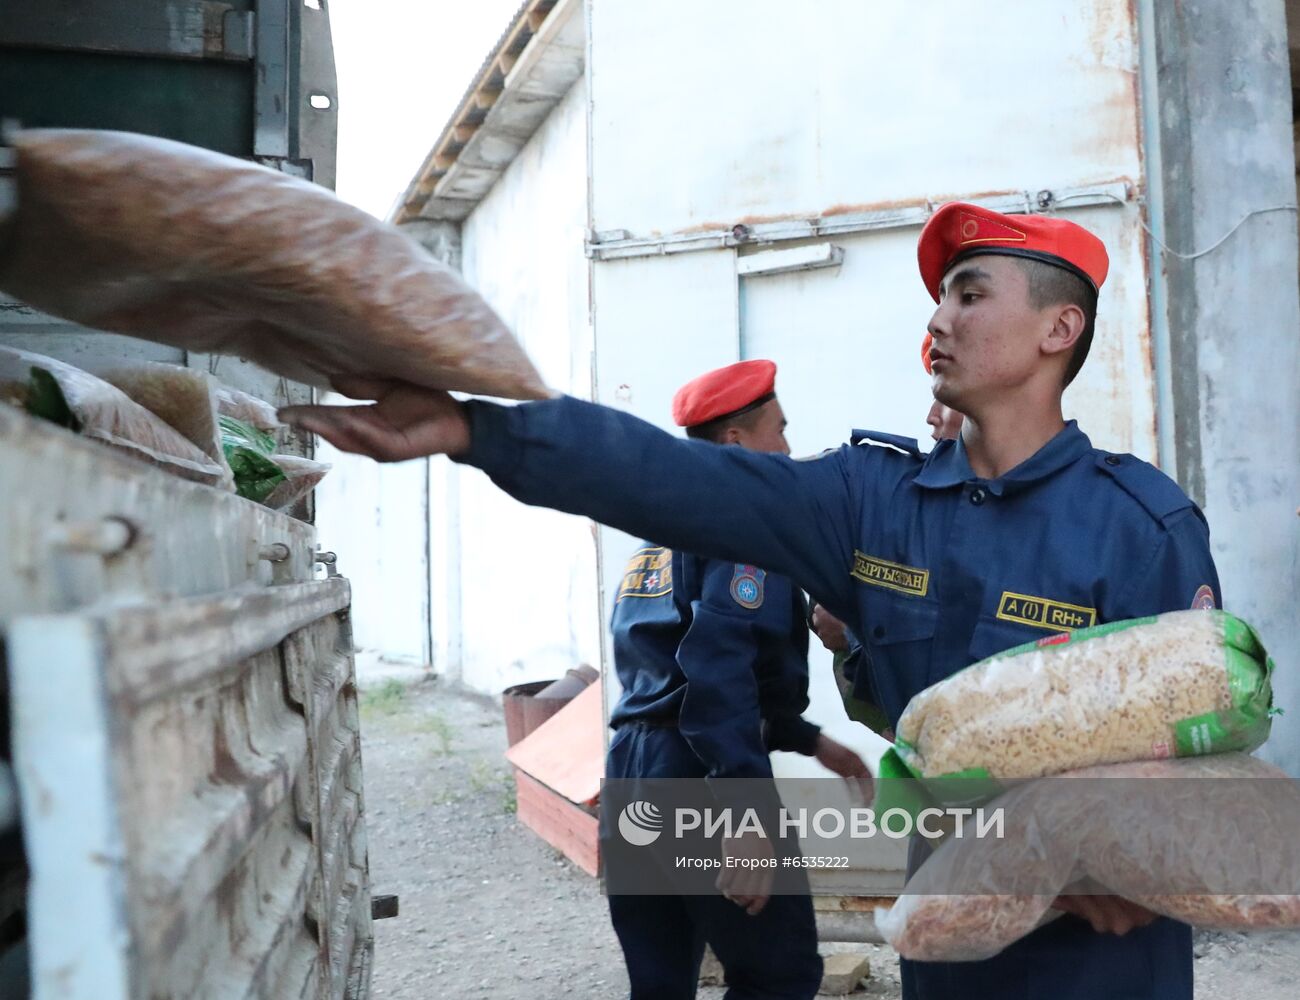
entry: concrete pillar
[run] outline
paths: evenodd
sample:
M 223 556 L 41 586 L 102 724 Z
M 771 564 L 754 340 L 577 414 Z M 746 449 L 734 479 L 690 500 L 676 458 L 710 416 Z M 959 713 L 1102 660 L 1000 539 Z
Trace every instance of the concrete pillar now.
M 1172 414 L 1163 406 L 1158 419 L 1173 422 L 1174 467 L 1181 484 L 1205 509 L 1227 608 L 1259 627 L 1279 668 L 1274 679 L 1276 703 L 1289 713 L 1278 719 L 1263 755 L 1300 778 L 1300 447 L 1300 304 L 1291 85 L 1284 0 L 1142 0 L 1145 52 L 1154 55 L 1157 73 L 1148 73 L 1148 124 L 1147 142 L 1155 228 L 1173 250 L 1186 254 L 1205 252 L 1189 260 L 1152 246 L 1153 282 L 1164 282 L 1152 301 L 1165 306 L 1152 322 L 1168 330 L 1167 370 L 1157 374 L 1171 384 Z

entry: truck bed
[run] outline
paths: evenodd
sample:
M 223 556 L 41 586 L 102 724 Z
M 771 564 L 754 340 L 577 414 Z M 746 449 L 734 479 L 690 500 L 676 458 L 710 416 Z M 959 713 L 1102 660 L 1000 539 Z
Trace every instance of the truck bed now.
M 0 542 L 0 650 L 6 660 L 13 772 L 19 788 L 27 877 L 24 905 L 34 998 L 362 998 L 368 993 L 373 944 L 348 582 L 319 568 L 313 527 L 216 489 L 180 480 L 8 407 L 0 406 L 0 483 L 6 512 Z

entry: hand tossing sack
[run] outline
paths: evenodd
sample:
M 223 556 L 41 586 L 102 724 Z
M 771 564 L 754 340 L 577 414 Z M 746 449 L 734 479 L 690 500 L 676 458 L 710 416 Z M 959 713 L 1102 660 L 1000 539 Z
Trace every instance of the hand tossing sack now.
M 16 151 L 17 207 L 0 228 L 0 289 L 46 312 L 89 326 L 167 343 L 189 350 L 242 356 L 288 378 L 324 387 L 334 375 L 398 378 L 428 387 L 522 399 L 543 398 L 549 393 L 510 330 L 475 291 L 408 237 L 315 185 L 249 162 L 168 140 L 121 132 L 53 129 L 17 131 L 6 138 Z

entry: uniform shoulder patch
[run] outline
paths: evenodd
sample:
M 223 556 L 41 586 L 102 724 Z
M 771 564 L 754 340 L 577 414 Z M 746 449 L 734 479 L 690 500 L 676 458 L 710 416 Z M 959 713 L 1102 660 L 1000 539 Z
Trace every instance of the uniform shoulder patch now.
M 1202 584 L 1195 593 L 1190 607 L 1194 610 L 1212 610 L 1216 608 L 1216 601 L 1214 592 L 1212 588 L 1209 584 Z
M 672 549 L 651 546 L 639 549 L 628 562 L 615 599 L 615 603 L 627 598 L 657 598 L 671 593 L 673 588 Z
M 1195 504 L 1171 478 L 1153 466 L 1129 454 L 1113 454 L 1103 453 L 1098 455 L 1096 462 L 1098 468 L 1108 475 L 1143 507 L 1156 520 L 1162 522 L 1172 515 L 1189 508 L 1195 509 Z
M 736 564 L 734 570 L 730 586 L 730 593 L 738 605 L 749 610 L 755 610 L 764 603 L 764 582 L 767 572 L 755 566 L 744 564 Z
M 851 434 L 850 443 L 855 447 L 865 442 L 889 446 L 919 458 L 925 457 L 920 448 L 917 439 L 893 434 L 868 430 L 854 429 Z

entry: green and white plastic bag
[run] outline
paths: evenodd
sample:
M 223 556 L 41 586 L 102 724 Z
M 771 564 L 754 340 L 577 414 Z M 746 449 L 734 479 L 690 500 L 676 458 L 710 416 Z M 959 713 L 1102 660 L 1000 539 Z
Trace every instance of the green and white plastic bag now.
M 1101 625 L 1021 645 L 976 663 L 914 696 L 899 720 L 894 748 L 882 759 L 876 811 L 897 807 L 912 813 L 930 804 L 973 804 L 991 799 L 1009 783 L 1101 764 L 1254 750 L 1268 737 L 1272 711 L 1271 662 L 1255 630 L 1235 616 L 1218 610 L 1189 610 Z

